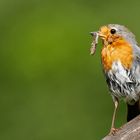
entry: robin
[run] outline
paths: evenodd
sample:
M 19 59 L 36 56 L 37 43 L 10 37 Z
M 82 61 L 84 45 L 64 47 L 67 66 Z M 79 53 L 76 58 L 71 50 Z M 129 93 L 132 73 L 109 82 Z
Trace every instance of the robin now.
M 127 105 L 128 110 L 127 113 L 127 121 L 129 121 L 135 117 L 139 114 L 140 114 L 140 106 L 139 102 L 140 96 L 140 48 L 137 43 L 137 42 L 133 33 L 128 30 L 125 26 L 116 24 L 108 24 L 110 25 L 102 26 L 99 31 L 95 32 L 91 32 L 91 34 L 94 38 L 91 49 L 91 54 L 95 54 L 96 46 L 98 42 L 98 37 L 101 38 L 103 46 L 101 52 L 101 58 L 103 69 L 104 74 L 114 103 L 115 107 L 114 106 L 114 111 L 112 119 L 112 123 L 110 133 L 113 134 L 115 133 L 117 129 L 115 129 L 114 125 L 116 113 L 120 99 L 124 99 Z

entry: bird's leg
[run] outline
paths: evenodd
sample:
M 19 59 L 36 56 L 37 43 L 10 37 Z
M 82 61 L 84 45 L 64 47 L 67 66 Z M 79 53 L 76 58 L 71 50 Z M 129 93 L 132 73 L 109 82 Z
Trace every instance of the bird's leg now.
M 118 106 L 119 102 L 117 98 L 114 98 L 114 110 L 113 114 L 111 127 L 109 135 L 110 134 L 114 134 L 115 133 L 117 129 L 114 127 L 115 125 L 114 126 L 115 122 L 116 113 Z

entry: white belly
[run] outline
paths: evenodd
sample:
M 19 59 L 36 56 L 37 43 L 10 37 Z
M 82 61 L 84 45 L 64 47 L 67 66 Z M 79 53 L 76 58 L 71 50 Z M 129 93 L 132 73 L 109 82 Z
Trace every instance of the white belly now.
M 118 98 L 123 98 L 128 102 L 136 101 L 140 98 L 139 97 L 137 92 L 139 87 L 140 90 L 140 86 L 138 86 L 137 82 L 136 82 L 131 73 L 131 70 L 127 70 L 122 66 L 120 61 L 117 61 L 112 64 L 112 69 L 105 73 L 108 85 L 112 95 Z

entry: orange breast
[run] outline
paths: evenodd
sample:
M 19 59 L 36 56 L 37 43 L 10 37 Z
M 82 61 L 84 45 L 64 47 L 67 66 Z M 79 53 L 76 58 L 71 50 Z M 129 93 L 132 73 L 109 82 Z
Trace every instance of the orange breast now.
M 129 44 L 124 40 L 120 40 L 116 42 L 114 42 L 111 44 L 103 47 L 101 54 L 102 59 L 102 63 L 105 70 L 107 71 L 111 69 L 112 67 L 112 65 L 114 61 L 118 61 L 119 60 L 126 69 L 129 69 L 131 67 L 133 59 L 133 51 L 131 45 Z

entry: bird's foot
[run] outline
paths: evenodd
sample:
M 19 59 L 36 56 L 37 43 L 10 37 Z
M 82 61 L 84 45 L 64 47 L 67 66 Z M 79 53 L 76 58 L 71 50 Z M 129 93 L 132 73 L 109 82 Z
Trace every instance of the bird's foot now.
M 109 135 L 115 135 L 115 133 L 119 130 L 116 128 L 111 128 L 110 133 L 109 131 Z

